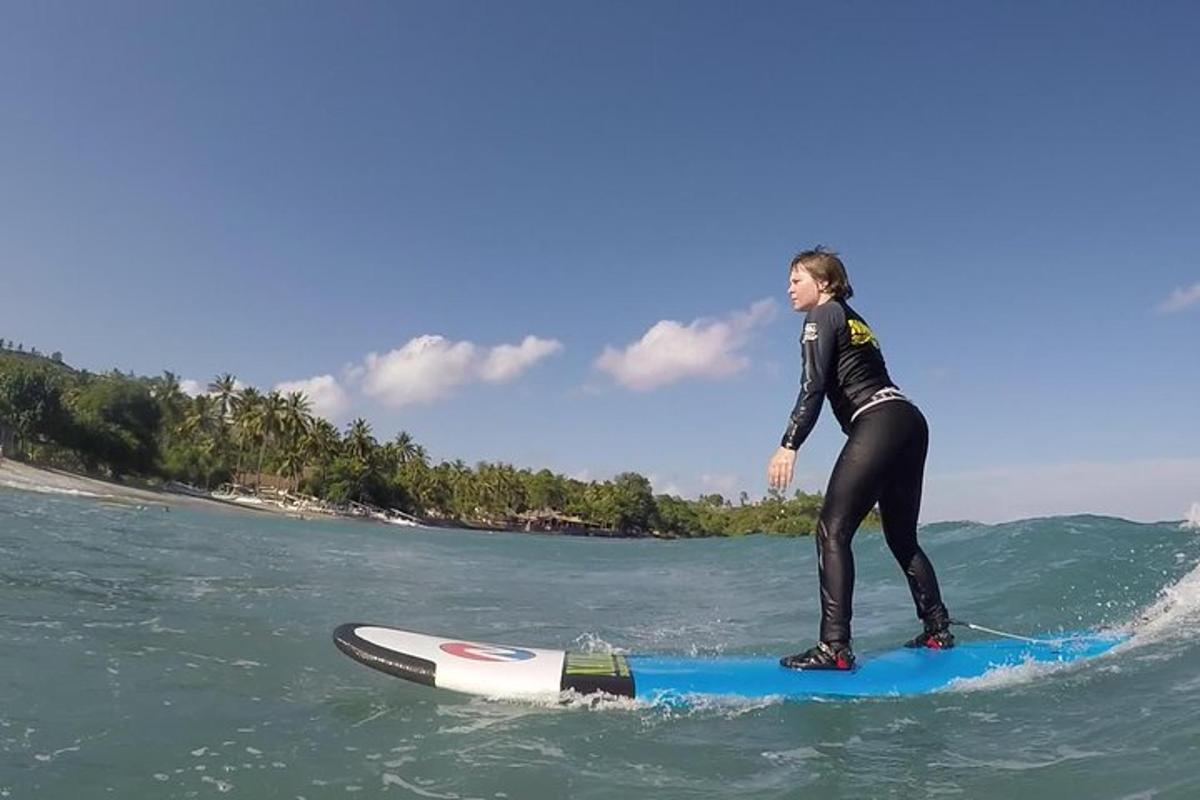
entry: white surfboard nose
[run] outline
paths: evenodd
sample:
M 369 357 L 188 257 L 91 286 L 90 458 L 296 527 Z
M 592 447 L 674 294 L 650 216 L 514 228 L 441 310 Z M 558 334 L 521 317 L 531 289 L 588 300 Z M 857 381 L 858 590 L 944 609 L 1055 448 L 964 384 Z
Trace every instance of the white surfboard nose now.
M 501 697 L 557 696 L 561 688 L 565 652 L 440 637 L 383 626 L 348 624 L 335 629 L 334 639 L 343 652 L 364 664 L 396 676 L 450 690 Z

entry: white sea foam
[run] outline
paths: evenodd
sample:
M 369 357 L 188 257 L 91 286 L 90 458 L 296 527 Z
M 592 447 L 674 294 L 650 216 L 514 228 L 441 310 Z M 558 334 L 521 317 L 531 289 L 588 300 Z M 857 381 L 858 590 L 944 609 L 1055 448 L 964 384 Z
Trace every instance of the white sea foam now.
M 1125 649 L 1161 639 L 1167 634 L 1177 635 L 1181 630 L 1194 630 L 1200 620 L 1200 566 L 1196 566 L 1174 583 L 1165 587 L 1155 601 L 1122 627 L 1124 631 L 1132 634 L 1132 639 L 1120 648 Z
M 21 480 L 11 479 L 0 480 L 0 487 L 15 489 L 39 493 L 98 498 L 113 498 L 113 495 L 95 493 L 83 490 L 58 487 Z
M 572 690 L 565 690 L 558 693 L 522 698 L 517 702 L 541 708 L 558 708 L 570 710 L 611 710 L 626 711 L 652 708 L 652 704 L 644 700 L 602 693 L 580 694 Z
M 649 712 L 662 717 L 715 716 L 734 718 L 786 702 L 786 698 L 776 695 L 761 697 L 742 697 L 730 695 L 681 694 L 663 694 L 648 698 L 632 698 L 601 693 L 582 695 L 567 689 L 554 698 L 542 698 L 533 701 L 536 705 L 576 710 L 630 712 Z
M 575 638 L 571 650 L 575 652 L 592 653 L 616 653 L 623 652 L 621 649 L 617 648 L 599 636 L 593 633 L 588 632 L 580 635 Z
M 1108 754 L 1099 751 L 1078 749 L 1067 745 L 1060 745 L 1054 749 L 1054 757 L 1035 760 L 1015 758 L 981 759 L 947 750 L 944 756 L 930 762 L 929 766 L 957 769 L 983 768 L 1006 771 L 1015 771 L 1038 770 L 1071 761 L 1106 757 Z
M 751 698 L 745 697 L 693 695 L 687 697 L 685 706 L 672 705 L 660 700 L 656 703 L 656 707 L 671 714 L 680 713 L 691 715 L 704 715 L 715 714 L 730 719 L 789 702 L 781 695 L 772 695 Z
M 1191 505 L 1186 518 L 1180 527 L 1185 530 L 1195 530 L 1200 531 L 1200 502 L 1196 502 Z
M 731 718 L 784 702 L 784 698 L 777 696 L 754 698 L 708 695 L 662 695 L 651 698 L 633 698 L 602 693 L 579 694 L 573 690 L 564 690 L 558 693 L 526 696 L 518 698 L 500 697 L 486 698 L 483 702 L 494 709 L 496 700 L 508 708 L 533 708 L 596 712 L 647 712 L 668 717 L 716 714 Z M 487 727 L 478 724 L 474 727 Z
M 963 692 L 985 691 L 1011 687 L 1030 683 L 1047 675 L 1067 669 L 1082 662 L 1041 662 L 1030 659 L 1020 664 L 993 668 L 983 675 L 972 678 L 956 678 L 948 684 L 944 691 Z
M 813 747 L 807 746 L 803 746 L 792 749 L 779 751 L 765 751 L 760 754 L 764 759 L 776 765 L 793 765 L 800 764 L 827 757 L 822 752 Z
M 417 779 L 410 781 L 395 773 L 386 772 L 381 775 L 382 784 L 384 789 L 397 786 L 414 795 L 435 800 L 483 800 L 470 796 L 464 796 L 457 793 L 443 793 L 424 787 L 432 785 L 434 781 Z M 359 791 L 361 787 L 346 786 L 346 791 Z M 418 786 L 418 782 L 425 784 Z
M 1113 633 L 1128 636 L 1128 640 L 1115 646 L 1110 653 L 1118 654 L 1166 639 L 1180 638 L 1181 633 L 1189 634 L 1200 629 L 1200 566 L 1196 566 L 1174 583 L 1163 588 L 1156 600 L 1135 614 L 1133 618 L 1111 629 Z M 1006 688 L 1031 682 L 1049 674 L 1079 667 L 1090 658 L 1071 662 L 1040 662 L 1029 660 L 1019 665 L 998 667 L 979 677 L 954 680 L 946 687 L 947 691 L 973 691 Z M 1171 655 L 1162 655 L 1162 659 L 1170 659 Z

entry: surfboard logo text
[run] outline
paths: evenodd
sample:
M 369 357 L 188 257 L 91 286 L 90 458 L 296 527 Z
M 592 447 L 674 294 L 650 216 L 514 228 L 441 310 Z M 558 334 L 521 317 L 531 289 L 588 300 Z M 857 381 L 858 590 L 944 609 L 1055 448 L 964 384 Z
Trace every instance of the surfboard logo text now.
M 503 646 L 482 644 L 466 642 L 445 642 L 440 645 L 440 650 L 454 656 L 471 660 L 490 662 L 512 662 L 528 660 L 534 658 L 536 654 L 528 650 Z

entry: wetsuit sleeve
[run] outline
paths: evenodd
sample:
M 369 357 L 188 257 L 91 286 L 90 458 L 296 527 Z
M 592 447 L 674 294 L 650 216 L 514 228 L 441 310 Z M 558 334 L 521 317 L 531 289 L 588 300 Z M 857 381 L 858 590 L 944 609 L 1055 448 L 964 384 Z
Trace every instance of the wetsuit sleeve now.
M 825 303 L 814 308 L 807 315 L 801 340 L 804 368 L 803 382 L 786 431 L 782 438 L 781 446 L 793 450 L 798 449 L 808 436 L 817 421 L 826 392 L 826 383 L 834 369 L 837 335 L 836 303 Z

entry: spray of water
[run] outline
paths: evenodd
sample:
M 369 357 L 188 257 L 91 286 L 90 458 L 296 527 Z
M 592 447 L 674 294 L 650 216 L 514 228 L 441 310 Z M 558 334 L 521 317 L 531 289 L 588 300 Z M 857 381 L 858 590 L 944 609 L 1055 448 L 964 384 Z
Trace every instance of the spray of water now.
M 1180 527 L 1185 530 L 1200 530 L 1200 502 L 1196 502 L 1191 505 L 1186 518 Z
M 1177 636 L 1182 633 L 1192 635 L 1200 625 L 1200 564 L 1175 582 L 1165 587 L 1160 593 L 1158 598 L 1121 628 L 1133 636 L 1128 646 L 1139 645 L 1159 640 L 1167 636 Z
M 1111 651 L 1115 655 L 1168 639 L 1191 636 L 1200 630 L 1200 564 L 1174 582 L 1163 588 L 1156 599 L 1125 622 L 1112 628 L 1111 633 L 1130 637 Z M 1085 662 L 1075 662 L 1060 664 L 1032 661 L 1019 665 L 997 668 L 978 678 L 955 681 L 947 688 L 951 691 L 964 692 L 1005 688 L 1031 682 L 1054 672 L 1080 668 Z
M 945 691 L 964 693 L 1008 688 L 1032 682 L 1047 675 L 1067 669 L 1076 668 L 1083 662 L 1056 663 L 1052 662 L 1036 662 L 1031 660 L 1021 664 L 997 667 L 978 677 L 955 679 L 946 687 Z

